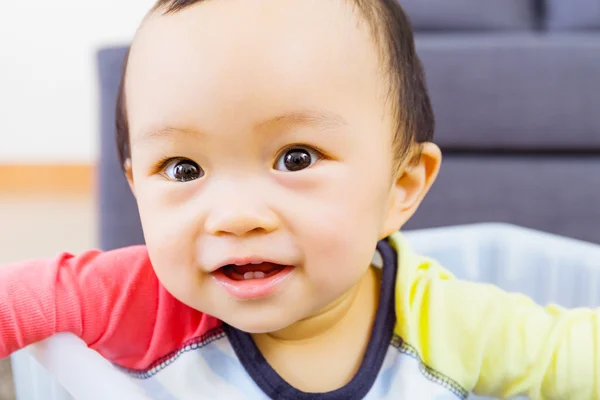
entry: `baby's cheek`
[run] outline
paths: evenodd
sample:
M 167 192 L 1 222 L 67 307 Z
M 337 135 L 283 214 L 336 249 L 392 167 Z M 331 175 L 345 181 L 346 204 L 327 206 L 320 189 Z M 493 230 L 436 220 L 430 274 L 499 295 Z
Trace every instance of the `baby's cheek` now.
M 372 259 L 379 235 L 378 230 L 381 218 L 380 203 L 370 198 L 343 197 L 339 199 L 336 203 L 323 209 L 319 218 L 314 220 L 312 234 L 308 236 L 310 243 L 306 247 L 316 271 L 310 271 L 314 276 L 318 275 L 321 282 L 329 287 L 337 285 L 353 285 L 367 269 Z M 347 194 L 354 193 L 354 190 L 347 190 Z
M 144 233 L 149 254 L 158 278 L 169 291 L 187 292 L 197 270 L 194 264 L 193 236 L 184 224 L 172 222 L 177 218 L 170 218 L 169 213 L 162 212 L 154 213 L 153 217 L 144 221 Z M 177 293 L 171 293 L 178 297 Z
M 189 264 L 186 259 L 176 252 L 172 252 L 158 248 L 150 254 L 154 270 L 159 280 L 169 293 L 185 304 L 192 305 L 199 284 L 198 279 L 200 276 L 194 266 Z
M 153 248 L 160 248 L 162 253 L 170 254 L 170 257 L 183 257 L 191 253 L 197 232 L 196 216 L 191 213 L 184 207 L 169 208 L 157 207 L 157 204 L 151 204 L 150 207 L 140 208 L 140 213 L 147 245 Z
M 368 231 L 362 231 L 360 226 L 340 216 L 331 216 L 331 218 L 326 218 L 327 222 L 319 225 L 318 229 L 313 230 L 312 235 L 308 235 L 308 243 L 304 243 L 309 268 L 313 268 L 312 275 L 320 275 L 328 281 L 332 279 L 342 280 L 346 276 L 353 276 L 353 270 L 362 268 L 361 260 L 365 258 L 364 254 L 369 252 L 364 249 L 369 247 Z

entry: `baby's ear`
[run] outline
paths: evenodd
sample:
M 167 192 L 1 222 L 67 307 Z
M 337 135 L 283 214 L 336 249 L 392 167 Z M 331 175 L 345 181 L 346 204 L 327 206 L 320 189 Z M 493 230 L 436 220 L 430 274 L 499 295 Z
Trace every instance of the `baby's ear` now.
M 393 183 L 390 194 L 388 213 L 385 222 L 381 238 L 386 237 L 397 231 L 412 217 L 415 212 L 437 177 L 441 162 L 442 157 L 441 152 L 438 146 L 432 143 L 426 143 L 422 145 L 422 150 L 417 160 L 399 171 Z
M 124 162 L 123 169 L 126 178 L 133 194 L 135 197 L 135 189 L 133 176 L 131 159 L 129 158 Z

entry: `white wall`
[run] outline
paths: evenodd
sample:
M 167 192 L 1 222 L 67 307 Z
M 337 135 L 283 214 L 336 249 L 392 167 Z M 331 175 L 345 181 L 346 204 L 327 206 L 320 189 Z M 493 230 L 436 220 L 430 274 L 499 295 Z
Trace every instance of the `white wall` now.
M 97 154 L 97 89 L 95 55 L 96 48 L 104 45 L 128 43 L 146 12 L 155 0 L 0 0 L 0 163 L 94 162 Z

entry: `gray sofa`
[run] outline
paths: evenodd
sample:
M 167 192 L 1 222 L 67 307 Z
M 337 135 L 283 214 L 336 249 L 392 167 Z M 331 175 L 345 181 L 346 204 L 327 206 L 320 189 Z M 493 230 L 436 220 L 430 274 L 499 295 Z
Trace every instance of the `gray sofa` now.
M 407 228 L 419 228 L 481 222 L 506 222 L 600 243 L 600 77 L 600 0 L 401 0 L 415 27 L 418 52 L 424 64 L 437 121 L 436 141 L 444 150 L 445 158 L 439 179 Z M 101 247 L 107 249 L 143 242 L 135 203 L 118 166 L 114 144 L 114 104 L 125 48 L 102 49 L 98 55 L 101 101 L 100 209 Z
M 600 243 L 600 0 L 549 0 L 545 1 L 513 0 L 402 0 L 417 32 L 417 48 L 424 64 L 437 122 L 436 141 L 444 150 L 445 158 L 439 179 L 408 227 L 426 227 L 488 221 L 507 222 Z

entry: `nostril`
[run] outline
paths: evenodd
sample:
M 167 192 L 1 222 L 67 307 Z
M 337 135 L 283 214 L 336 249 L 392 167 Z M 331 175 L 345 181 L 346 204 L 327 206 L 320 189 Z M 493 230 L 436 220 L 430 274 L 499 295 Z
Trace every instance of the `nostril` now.
M 242 236 L 263 235 L 269 232 L 263 228 L 254 228 L 247 231 L 241 230 L 237 231 L 231 230 L 221 230 L 213 232 L 209 232 L 213 235 L 219 237 L 232 237 L 236 236 L 240 237 Z
M 250 233 L 255 233 L 262 234 L 267 233 L 267 229 L 266 229 L 263 227 L 257 227 L 247 232 Z

